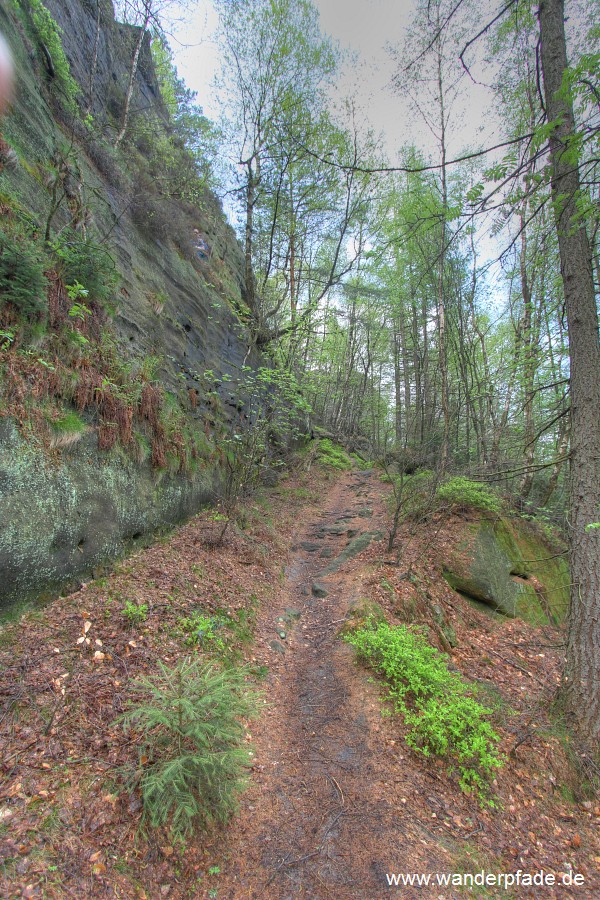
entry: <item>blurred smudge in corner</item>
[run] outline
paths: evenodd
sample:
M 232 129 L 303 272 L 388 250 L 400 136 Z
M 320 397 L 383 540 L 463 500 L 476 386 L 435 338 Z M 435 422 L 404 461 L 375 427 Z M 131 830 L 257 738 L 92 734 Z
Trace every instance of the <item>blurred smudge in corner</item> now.
M 12 95 L 13 81 L 13 68 L 12 55 L 9 47 L 3 35 L 0 32 L 0 115 L 4 113 Z
M 14 70 L 11 51 L 3 35 L 0 32 L 0 117 L 5 113 L 12 97 L 14 76 Z M 14 168 L 17 164 L 17 159 L 16 155 L 3 138 L 0 132 L 0 172 L 6 168 Z

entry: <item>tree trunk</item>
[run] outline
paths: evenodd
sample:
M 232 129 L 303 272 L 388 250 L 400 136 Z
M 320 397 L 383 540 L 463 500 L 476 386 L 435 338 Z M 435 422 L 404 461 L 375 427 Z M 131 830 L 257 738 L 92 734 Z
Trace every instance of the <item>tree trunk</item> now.
M 394 383 L 395 405 L 395 443 L 399 449 L 402 445 L 403 432 L 402 423 L 402 405 L 401 401 L 402 383 L 400 339 L 396 322 L 395 322 L 392 334 L 392 343 L 394 366 Z
M 567 424 L 563 418 L 557 441 L 556 460 L 543 496 L 540 501 L 540 507 L 545 508 L 554 493 L 556 489 L 568 449 L 569 439 L 569 430 Z
M 101 27 L 101 13 L 100 0 L 96 0 L 96 16 L 94 44 L 92 55 L 92 63 L 90 71 L 88 100 L 86 111 L 89 116 L 92 112 L 93 108 L 95 81 L 97 72 L 98 52 Z
M 256 198 L 256 189 L 257 179 L 254 174 L 252 167 L 252 160 L 249 160 L 246 165 L 247 169 L 246 202 L 245 245 L 245 285 L 246 295 L 245 300 L 248 306 L 253 313 L 257 313 L 254 272 L 252 259 L 253 245 L 254 209 Z
M 565 299 L 570 349 L 571 418 L 570 546 L 571 580 L 571 604 L 563 685 L 563 694 L 566 710 L 580 736 L 591 741 L 600 739 L 600 529 L 587 530 L 586 526 L 600 519 L 600 349 L 590 243 L 584 225 L 578 215 L 577 202 L 580 191 L 579 171 L 573 161 L 572 139 L 575 135 L 575 124 L 572 102 L 561 89 L 567 64 L 564 24 L 564 0 L 542 0 L 539 9 L 542 72 L 548 121 L 554 126 L 550 139 L 553 202 Z
M 144 3 L 144 17 L 139 32 L 130 69 L 122 121 L 121 129 L 115 141 L 115 148 L 118 148 L 125 136 L 128 127 L 131 103 L 139 61 L 143 43 L 150 20 L 151 11 L 150 7 L 150 3 Z
M 523 336 L 523 382 L 524 402 L 523 406 L 524 422 L 523 460 L 524 474 L 520 483 L 519 493 L 521 498 L 525 500 L 529 497 L 533 483 L 534 474 L 533 467 L 535 459 L 534 387 L 536 363 L 536 353 L 534 348 L 533 323 L 533 303 L 532 292 L 527 273 L 528 258 L 527 249 L 527 237 L 525 217 L 526 205 L 521 217 L 521 244 L 520 265 L 521 289 L 524 306 L 521 331 Z
M 441 178 L 442 200 L 442 217 L 441 221 L 438 282 L 437 311 L 439 364 L 441 377 L 441 396 L 443 419 L 443 432 L 440 463 L 440 468 L 443 473 L 446 469 L 449 461 L 450 412 L 449 397 L 447 347 L 446 342 L 446 293 L 445 289 L 446 269 L 446 238 L 447 230 L 446 219 L 448 212 L 448 197 L 446 163 L 446 112 L 444 102 L 444 89 L 442 71 L 442 52 L 439 43 L 437 48 L 438 86 L 438 96 L 440 120 Z M 440 27 L 440 21 L 439 16 L 440 10 L 438 5 L 437 11 L 439 15 L 435 26 Z

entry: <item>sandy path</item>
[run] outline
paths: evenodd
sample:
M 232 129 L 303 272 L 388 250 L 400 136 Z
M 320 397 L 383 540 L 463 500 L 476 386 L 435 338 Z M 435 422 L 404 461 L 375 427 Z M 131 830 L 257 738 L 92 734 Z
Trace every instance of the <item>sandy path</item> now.
M 244 798 L 240 815 L 228 830 L 226 858 L 218 882 L 219 898 L 376 898 L 390 895 L 386 872 L 423 870 L 423 852 L 417 867 L 410 868 L 411 848 L 418 840 L 422 852 L 433 838 L 411 817 L 404 798 L 400 750 L 390 741 L 382 741 L 380 708 L 376 688 L 354 664 L 351 648 L 341 641 L 337 633 L 349 609 L 361 594 L 360 567 L 352 561 L 344 561 L 337 572 L 321 577 L 324 568 L 331 565 L 352 540 L 375 528 L 384 496 L 376 475 L 353 472 L 340 478 L 324 501 L 321 512 L 297 535 L 277 609 L 265 611 L 259 630 L 259 645 L 264 644 L 270 671 L 266 689 L 269 707 L 253 731 L 257 762 L 251 786 Z M 279 640 L 276 628 L 288 628 L 276 619 L 290 607 L 301 613 L 278 650 L 269 645 Z M 325 597 L 312 596 L 315 580 L 328 591 Z

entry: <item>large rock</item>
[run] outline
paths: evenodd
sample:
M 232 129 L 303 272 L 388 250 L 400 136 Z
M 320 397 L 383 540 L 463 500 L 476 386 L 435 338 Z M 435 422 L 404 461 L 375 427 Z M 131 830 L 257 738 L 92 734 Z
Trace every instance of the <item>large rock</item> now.
M 93 575 L 98 567 L 130 550 L 145 535 L 161 526 L 175 523 L 194 513 L 201 504 L 213 499 L 217 475 L 207 472 L 195 479 L 153 471 L 150 466 L 137 464 L 118 447 L 98 459 L 94 437 L 91 432 L 67 452 L 59 465 L 46 459 L 37 446 L 24 440 L 11 422 L 0 425 L 0 513 L 2 517 L 0 532 L 0 613 L 16 603 L 16 609 L 44 594 L 49 595 L 81 578 Z
M 518 617 L 533 624 L 559 623 L 564 620 L 569 604 L 569 571 L 565 556 L 548 542 L 531 523 L 516 519 L 503 518 L 466 524 L 462 535 L 447 559 L 444 576 L 452 588 L 475 602 L 484 604 L 497 612 L 510 617 Z
M 0 5 L 0 31 L 7 37 L 15 57 L 17 88 L 12 110 L 1 122 L 3 135 L 22 161 L 17 170 L 0 174 L 0 192 L 13 197 L 43 232 L 51 200 L 44 178 L 57 147 L 66 147 L 76 156 L 91 211 L 89 236 L 109 249 L 122 280 L 110 329 L 123 363 L 158 359 L 157 376 L 169 402 L 177 405 L 191 433 L 206 435 L 207 445 L 244 426 L 248 403 L 243 391 L 247 368 L 264 365 L 238 312 L 243 309 L 244 255 L 216 197 L 207 191 L 200 210 L 170 199 L 167 219 L 179 228 L 176 237 L 158 237 L 130 213 L 136 196 L 134 180 L 137 152 L 128 150 L 130 170 L 126 172 L 122 156 L 107 154 L 102 165 L 80 121 L 73 121 L 75 139 L 57 111 L 41 45 L 32 38 L 7 3 Z M 7 418 L 0 421 L 0 611 L 16 602 L 54 593 L 91 573 L 100 564 L 120 555 L 145 534 L 188 517 L 214 496 L 220 479 L 212 456 L 197 460 L 196 472 L 189 476 L 155 470 L 126 450 L 100 451 L 97 438 L 98 417 L 89 409 L 85 414 L 88 429 L 77 443 L 49 456 L 35 434 L 18 428 Z M 112 95 L 124 97 L 135 31 L 115 22 L 111 0 L 101 0 L 101 24 L 92 108 L 97 129 Z M 86 99 L 96 38 L 96 3 L 89 0 L 46 0 L 62 31 L 63 47 Z M 146 41 L 137 78 L 135 103 L 169 128 Z M 193 252 L 194 226 L 210 246 L 209 259 L 197 260 Z M 66 224 L 65 212 L 58 212 L 55 227 Z

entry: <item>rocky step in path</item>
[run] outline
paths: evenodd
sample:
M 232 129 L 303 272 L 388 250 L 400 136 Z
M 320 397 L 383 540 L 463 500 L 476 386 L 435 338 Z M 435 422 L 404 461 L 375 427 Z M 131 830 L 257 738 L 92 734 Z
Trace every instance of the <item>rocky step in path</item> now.
M 362 530 L 361 519 L 383 520 L 383 490 L 374 473 L 345 474 L 333 488 L 318 519 L 297 536 L 278 601 L 280 608 L 275 616 L 266 612 L 259 626 L 259 655 L 268 662 L 270 673 L 266 688 L 267 708 L 255 728 L 256 763 L 250 788 L 244 797 L 240 814 L 227 831 L 218 894 L 228 898 L 376 898 L 389 893 L 386 872 L 410 870 L 410 846 L 430 844 L 430 837 L 402 803 L 404 779 L 400 748 L 381 745 L 380 729 L 381 715 L 377 689 L 354 663 L 351 648 L 339 639 L 339 629 L 362 590 L 358 555 L 382 533 Z M 432 871 L 444 863 L 427 859 Z

